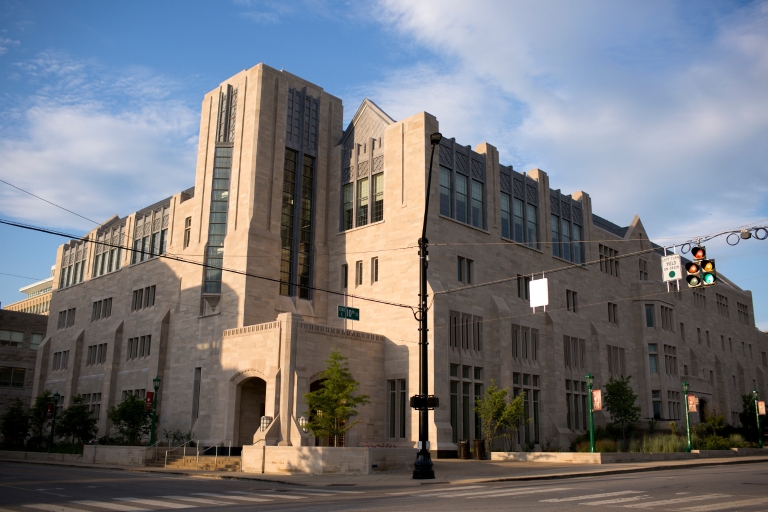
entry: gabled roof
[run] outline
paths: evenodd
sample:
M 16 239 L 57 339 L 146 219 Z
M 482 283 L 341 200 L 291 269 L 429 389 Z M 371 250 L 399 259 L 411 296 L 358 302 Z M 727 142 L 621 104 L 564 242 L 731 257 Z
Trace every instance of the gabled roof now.
M 622 238 L 625 236 L 629 228 L 630 227 L 621 227 L 605 219 L 594 214 L 592 214 L 592 220 L 594 225 L 606 231 Z
M 365 98 L 343 134 L 337 145 L 344 145 L 347 141 L 355 132 L 357 128 L 365 127 L 361 136 L 361 140 L 369 135 L 374 139 L 373 134 L 378 132 L 384 127 L 397 122 L 387 114 L 370 99 Z

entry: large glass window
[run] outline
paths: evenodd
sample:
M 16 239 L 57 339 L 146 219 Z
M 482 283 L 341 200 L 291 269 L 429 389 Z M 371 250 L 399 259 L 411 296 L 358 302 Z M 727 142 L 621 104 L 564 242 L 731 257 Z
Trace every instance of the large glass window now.
M 351 229 L 353 225 L 354 214 L 353 209 L 353 183 L 349 183 L 343 186 L 343 229 L 346 230 Z
M 468 214 L 468 178 L 457 173 L 456 178 L 456 214 L 455 218 L 460 221 L 466 223 Z
M 560 257 L 562 253 L 561 252 L 560 240 L 559 231 L 559 218 L 553 214 L 551 217 L 552 250 L 554 256 Z
M 383 213 L 384 177 L 383 172 L 372 176 L 372 189 L 373 207 L 371 219 L 371 222 L 378 222 L 383 220 Z
M 310 156 L 304 155 L 303 160 L 302 185 L 301 212 L 300 237 L 298 247 L 298 257 L 299 297 L 305 299 L 310 299 L 309 287 L 310 283 L 312 228 L 312 220 L 314 173 L 314 158 Z
M 368 221 L 369 191 L 368 177 L 357 181 L 357 226 L 362 226 L 367 225 Z
M 286 148 L 284 167 L 284 178 L 282 202 L 281 227 L 281 266 L 280 277 L 281 279 L 280 290 L 281 295 L 290 295 L 290 284 L 293 278 L 292 271 L 292 259 L 294 220 L 294 208 L 297 152 Z
M 511 239 L 512 235 L 511 234 L 511 200 L 509 194 L 501 193 L 501 211 L 502 233 L 502 237 Z
M 562 219 L 561 222 L 561 253 L 563 258 L 567 260 L 571 260 L 571 249 L 570 224 L 568 220 Z
M 524 208 L 524 204 L 522 200 L 516 198 L 513 199 L 514 229 L 514 240 L 519 243 L 523 243 L 525 231 L 524 230 L 524 219 L 523 214 Z M 532 238 L 529 232 L 529 239 L 536 241 L 536 230 L 534 229 Z M 535 212 L 536 208 L 537 207 L 531 206 L 532 210 L 528 210 Z M 536 219 L 534 214 L 533 221 L 535 226 Z
M 284 178 L 281 223 L 281 247 L 280 294 L 291 295 L 298 293 L 299 298 L 310 299 L 312 253 L 312 234 L 314 182 L 314 157 L 303 155 L 299 169 L 299 152 L 286 148 L 284 167 Z M 298 284 L 298 291 L 292 287 Z M 298 282 L 294 280 L 298 275 Z
M 483 229 L 483 187 L 482 183 L 472 180 L 471 183 L 471 206 L 472 210 L 471 215 L 472 226 Z
M 552 195 L 551 198 L 553 210 L 551 217 L 551 229 L 552 251 L 553 255 L 575 263 L 583 263 L 585 259 L 581 222 L 581 207 L 572 202 L 569 196 Z M 560 196 L 564 198 L 561 202 Z
M 451 195 L 452 190 L 451 181 L 451 177 L 452 171 L 444 167 L 440 167 L 440 175 L 439 179 L 440 189 L 440 214 L 450 217 L 452 216 L 452 206 Z
M 228 201 L 230 179 L 232 147 L 217 147 L 215 151 L 211 198 L 209 218 L 209 233 L 206 254 L 205 284 L 204 293 L 221 293 L 222 272 L 224 251 L 224 239 L 226 234 Z M 162 244 L 158 233 L 157 245 L 159 250 Z

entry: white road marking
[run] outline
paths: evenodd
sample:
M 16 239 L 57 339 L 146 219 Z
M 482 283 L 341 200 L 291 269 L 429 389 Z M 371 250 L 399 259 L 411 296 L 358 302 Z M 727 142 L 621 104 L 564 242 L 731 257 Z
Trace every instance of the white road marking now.
M 185 501 L 189 501 L 193 503 L 208 505 L 235 505 L 232 500 L 228 501 L 213 500 L 209 499 L 174 495 L 175 496 L 161 496 L 161 498 L 166 499 Z
M 648 508 L 654 506 L 661 505 L 663 506 L 688 502 L 693 501 L 698 501 L 728 497 L 731 495 L 721 494 L 712 494 L 710 495 L 705 495 L 693 496 L 648 502 L 632 505 L 626 505 L 627 508 Z
M 576 501 L 584 499 L 602 498 L 607 497 L 617 496 L 629 494 L 639 494 L 645 491 L 626 490 L 628 491 L 623 491 L 607 493 L 587 495 L 572 497 L 556 499 L 552 499 L 540 500 L 542 502 L 558 503 L 561 502 Z
M 337 493 L 350 494 L 361 494 L 365 491 L 360 491 L 338 490 L 331 490 L 312 488 L 308 488 L 306 492 L 330 493 L 333 494 Z M 303 491 L 296 491 L 299 492 L 305 492 Z
M 390 495 L 403 495 L 418 494 L 420 495 L 427 494 L 451 492 L 456 492 L 473 489 L 482 488 L 485 486 L 479 485 L 475 485 L 473 486 L 469 486 L 461 487 L 450 490 L 445 488 L 425 491 L 420 489 L 411 491 L 391 493 L 387 493 Z
M 508 488 L 486 489 L 479 491 L 463 492 L 464 489 L 453 491 L 444 491 L 440 494 L 433 494 L 425 497 L 446 497 L 446 498 L 467 496 L 481 494 L 500 493 L 505 492 L 522 491 L 532 489 L 540 489 L 535 487 L 521 487 L 516 489 Z
M 171 508 L 179 509 L 182 508 L 191 508 L 193 505 L 182 504 L 149 499 L 133 498 L 116 498 L 117 500 L 122 501 L 126 501 L 133 502 L 156 507 Z
M 248 496 L 233 496 L 220 494 L 206 493 L 194 493 L 195 495 L 199 495 L 204 496 L 234 500 L 246 501 L 255 502 L 268 502 L 273 500 Z
M 502 493 L 495 493 L 488 495 L 473 496 L 469 496 L 468 499 L 485 498 L 493 498 L 500 497 L 521 495 L 526 494 L 532 494 L 546 492 L 553 492 L 566 490 L 570 490 L 570 488 L 543 488 L 545 489 L 540 489 L 521 491 L 513 491 Z
M 579 503 L 579 505 L 607 505 L 623 503 L 637 501 L 646 499 L 650 498 L 650 495 L 640 495 L 642 496 L 627 497 L 610 500 L 603 500 L 591 502 Z
M 85 500 L 83 501 L 76 501 L 72 502 L 72 503 L 95 507 L 124 512 L 129 512 L 133 511 L 135 512 L 148 510 L 150 509 L 139 508 L 112 502 L 94 501 Z
M 86 512 L 82 509 L 78 509 L 65 507 L 60 505 L 50 504 L 27 504 L 23 507 L 33 508 L 50 512 Z
M 755 499 L 736 501 L 732 501 L 723 503 L 706 505 L 684 508 L 680 510 L 691 512 L 700 512 L 724 510 L 736 508 L 760 505 L 768 502 L 768 498 L 755 498 Z
M 282 498 L 287 499 L 305 499 L 307 496 L 293 496 L 282 494 L 275 494 L 255 493 L 239 491 L 229 491 L 241 495 L 260 497 Z

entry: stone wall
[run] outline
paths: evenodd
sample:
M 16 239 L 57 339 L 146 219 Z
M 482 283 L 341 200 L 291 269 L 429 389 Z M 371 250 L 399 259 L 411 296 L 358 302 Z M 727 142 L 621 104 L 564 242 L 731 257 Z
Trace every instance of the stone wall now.
M 322 447 L 290 447 L 254 445 L 243 447 L 242 464 L 243 472 L 260 473 L 281 473 L 285 474 L 298 473 L 323 474 L 369 474 L 375 471 L 410 468 L 413 464 L 416 456 L 416 449 L 394 448 L 374 448 L 360 447 L 344 448 Z

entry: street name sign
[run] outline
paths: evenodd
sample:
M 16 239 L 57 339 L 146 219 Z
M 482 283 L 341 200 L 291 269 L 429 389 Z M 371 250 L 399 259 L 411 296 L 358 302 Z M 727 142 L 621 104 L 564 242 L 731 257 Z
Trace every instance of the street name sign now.
M 662 266 L 662 278 L 663 282 L 667 282 L 680 280 L 683 276 L 681 257 L 677 254 L 670 254 L 672 255 L 663 256 L 661 260 Z
M 359 308 L 355 308 L 343 306 L 339 305 L 338 308 L 338 317 L 351 320 L 358 321 L 360 320 L 360 312 Z

